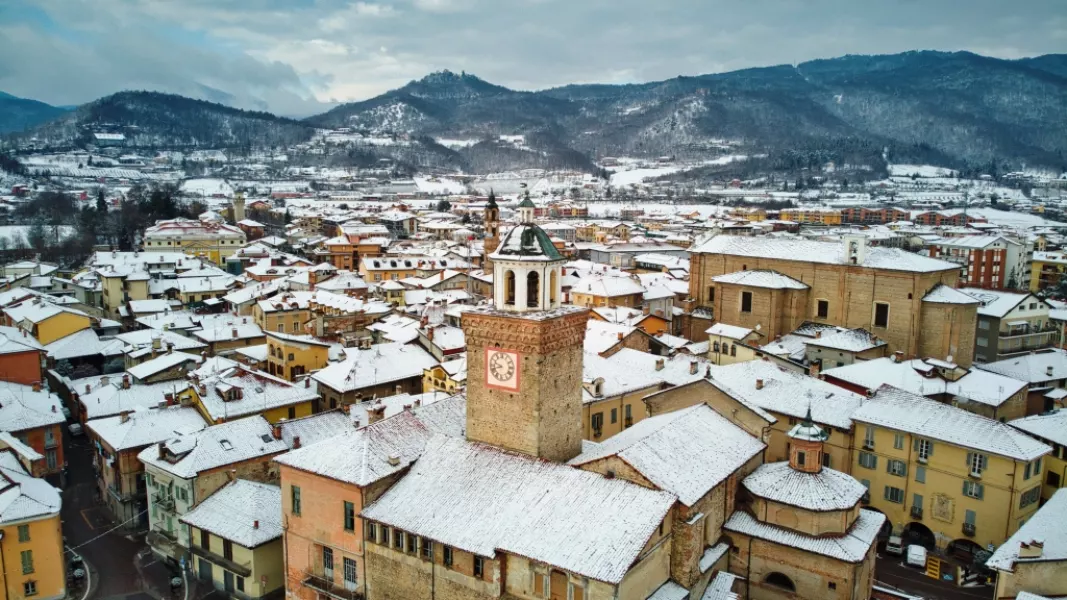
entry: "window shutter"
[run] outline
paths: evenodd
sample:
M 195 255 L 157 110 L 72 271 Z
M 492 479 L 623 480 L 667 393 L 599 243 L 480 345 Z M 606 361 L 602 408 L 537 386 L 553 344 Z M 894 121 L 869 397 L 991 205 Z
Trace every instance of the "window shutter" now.
M 974 453 L 970 452 L 968 452 L 966 456 L 966 465 L 970 468 L 973 463 L 973 457 Z
M 920 451 L 919 450 L 919 442 L 918 438 L 914 438 L 913 441 L 913 450 L 916 452 Z
M 982 484 L 976 484 L 977 498 L 981 500 L 982 498 L 983 500 L 984 492 L 984 485 Z
M 988 458 L 985 454 L 981 454 L 979 455 L 980 465 L 983 470 L 987 468 L 988 464 Z
M 964 480 L 962 486 L 963 484 L 963 488 L 962 492 L 964 496 L 968 496 L 968 485 L 970 482 L 966 480 Z
M 928 456 L 932 456 L 935 444 L 931 441 L 928 441 L 927 448 L 928 446 Z
M 890 488 L 889 486 L 885 486 L 884 491 L 884 499 L 889 500 L 890 498 Z

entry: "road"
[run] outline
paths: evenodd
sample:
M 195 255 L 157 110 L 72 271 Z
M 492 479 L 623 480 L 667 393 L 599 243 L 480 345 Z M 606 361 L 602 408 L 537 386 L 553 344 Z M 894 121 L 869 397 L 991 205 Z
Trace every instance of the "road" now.
M 876 580 L 887 585 L 913 595 L 919 596 L 927 600 L 993 600 L 994 591 L 992 586 L 968 588 L 957 586 L 955 581 L 936 580 L 927 576 L 920 569 L 905 566 L 901 557 L 879 555 L 876 564 Z

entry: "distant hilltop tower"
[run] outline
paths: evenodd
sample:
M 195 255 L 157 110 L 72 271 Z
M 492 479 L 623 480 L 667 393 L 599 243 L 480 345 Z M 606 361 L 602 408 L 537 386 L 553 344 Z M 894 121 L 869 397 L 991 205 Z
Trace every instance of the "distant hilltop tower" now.
M 235 195 L 232 202 L 233 206 L 233 216 L 235 224 L 245 219 L 245 200 L 242 192 L 238 191 Z

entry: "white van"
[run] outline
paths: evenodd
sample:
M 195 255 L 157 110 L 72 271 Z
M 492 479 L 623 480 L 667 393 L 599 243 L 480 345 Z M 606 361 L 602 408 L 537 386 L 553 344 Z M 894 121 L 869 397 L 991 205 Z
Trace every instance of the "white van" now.
M 913 566 L 922 568 L 926 568 L 927 558 L 927 551 L 925 547 L 915 544 L 907 546 L 906 565 Z
M 887 539 L 885 550 L 887 554 L 899 556 L 903 556 L 903 547 L 902 538 L 899 536 L 891 536 Z

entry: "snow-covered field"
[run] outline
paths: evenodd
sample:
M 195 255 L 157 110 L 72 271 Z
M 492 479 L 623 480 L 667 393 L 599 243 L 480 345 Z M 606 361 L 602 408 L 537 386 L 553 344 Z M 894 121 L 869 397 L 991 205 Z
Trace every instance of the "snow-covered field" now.
M 1020 212 L 1010 212 L 987 208 L 968 209 L 968 214 L 982 217 L 994 224 L 1009 227 L 1029 228 L 1033 227 L 1056 226 L 1058 227 L 1067 226 L 1067 224 L 1050 220 L 1035 214 L 1031 214 Z
M 896 164 L 889 164 L 888 169 L 890 176 L 898 176 L 909 177 L 913 175 L 925 178 L 953 177 L 955 173 L 953 170 L 947 168 L 928 165 Z
M 444 195 L 453 194 L 463 194 L 467 193 L 467 189 L 466 185 L 459 181 L 443 177 L 434 178 L 420 177 L 415 177 L 414 180 L 419 191 L 430 194 Z
M 15 239 L 20 237 L 25 241 L 31 227 L 29 226 L 0 226 L 0 240 L 8 247 L 15 247 Z M 59 232 L 61 239 L 71 236 L 75 233 L 75 228 L 67 226 L 59 226 Z M 52 236 L 52 227 L 45 227 L 48 236 Z
M 659 177 L 697 168 L 704 166 L 717 165 L 724 165 L 739 160 L 744 160 L 748 157 L 744 155 L 727 155 L 715 159 L 694 163 L 653 167 L 640 167 L 617 171 L 610 175 L 610 184 L 617 187 L 640 183 L 647 179 Z M 625 164 L 623 159 L 618 159 L 620 163 Z
M 234 191 L 233 187 L 223 179 L 211 178 L 200 178 L 198 179 L 191 179 L 182 183 L 181 190 L 185 194 L 206 196 L 221 195 L 228 197 L 233 195 Z
M 459 149 L 466 148 L 476 144 L 481 140 L 475 139 L 459 139 L 439 138 L 435 138 L 435 142 L 441 145 L 454 150 Z

